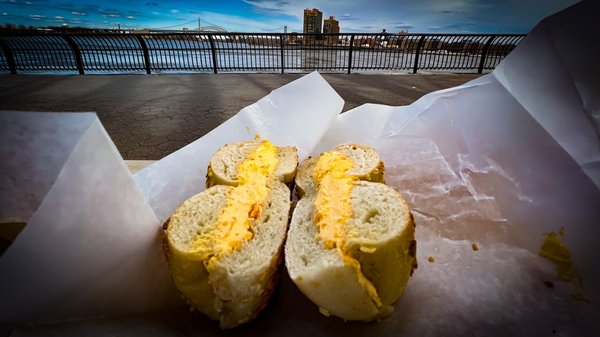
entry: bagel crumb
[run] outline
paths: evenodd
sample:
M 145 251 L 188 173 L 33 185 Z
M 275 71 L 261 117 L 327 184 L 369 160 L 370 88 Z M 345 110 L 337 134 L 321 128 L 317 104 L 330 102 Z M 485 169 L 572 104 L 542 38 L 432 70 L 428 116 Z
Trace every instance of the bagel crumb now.
M 326 309 L 322 307 L 319 307 L 319 312 L 325 316 L 328 317 L 330 317 L 331 314 L 330 314 L 329 310 Z

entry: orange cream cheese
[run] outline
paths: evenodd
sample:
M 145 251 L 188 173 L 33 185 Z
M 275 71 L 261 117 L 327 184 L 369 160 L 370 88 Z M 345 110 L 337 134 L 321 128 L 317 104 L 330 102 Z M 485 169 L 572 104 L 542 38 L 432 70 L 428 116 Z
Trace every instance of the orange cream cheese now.
M 271 192 L 269 184 L 279 163 L 277 155 L 278 148 L 265 139 L 259 145 L 237 169 L 238 186 L 232 188 L 225 206 L 219 214 L 213 230 L 201 233 L 196 236 L 194 244 L 197 248 L 196 254 L 199 259 L 205 261 L 205 265 L 209 271 L 214 268 L 214 264 L 219 258 L 240 248 L 243 242 L 250 240 L 253 236 L 253 227 L 254 220 L 258 219 L 262 213 L 264 204 Z
M 350 198 L 354 182 L 359 179 L 346 173 L 353 168 L 354 163 L 342 154 L 335 151 L 327 153 L 321 154 L 315 168 L 314 177 L 317 184 L 317 193 L 315 201 L 315 215 L 313 221 L 318 228 L 317 239 L 322 241 L 328 249 L 336 249 L 342 258 L 345 264 L 349 266 L 355 271 L 358 283 L 366 290 L 372 300 L 378 307 L 383 306 L 375 287 L 362 273 L 360 263 L 347 252 L 346 239 L 349 235 L 347 225 L 348 220 L 352 218 L 353 214 Z

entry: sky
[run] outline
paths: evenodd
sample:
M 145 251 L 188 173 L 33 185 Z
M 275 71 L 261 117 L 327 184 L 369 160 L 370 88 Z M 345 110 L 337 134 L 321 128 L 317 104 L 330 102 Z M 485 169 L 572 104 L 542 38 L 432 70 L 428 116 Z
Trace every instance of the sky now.
M 117 23 L 122 28 L 141 29 L 145 28 L 164 29 L 198 28 L 198 18 L 202 26 L 218 26 L 233 32 L 283 32 L 286 25 L 289 32 L 302 32 L 303 9 L 308 8 L 319 8 L 325 17 L 334 16 L 340 23 L 341 32 L 380 32 L 384 29 L 390 33 L 406 30 L 412 33 L 527 33 L 543 18 L 577 2 L 576 0 L 458 0 L 454 1 L 434 0 L 362 0 L 297 1 L 291 0 L 241 0 L 219 1 L 179 0 L 166 1 L 156 0 L 81 0 L 77 1 L 63 0 L 0 0 L 0 23 L 42 27 L 49 26 L 90 27 L 117 28 Z

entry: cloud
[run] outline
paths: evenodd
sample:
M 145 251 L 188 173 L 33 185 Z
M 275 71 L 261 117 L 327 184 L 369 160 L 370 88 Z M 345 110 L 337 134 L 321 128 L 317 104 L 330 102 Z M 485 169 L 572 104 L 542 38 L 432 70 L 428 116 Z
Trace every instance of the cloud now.
M 32 2 L 28 1 L 7 0 L 1 0 L 1 3 L 8 5 L 14 5 L 21 8 L 31 6 L 32 4 Z
M 136 17 L 132 16 L 127 16 L 124 18 L 131 20 L 136 20 Z
M 474 23 L 466 22 L 457 22 L 445 25 L 444 25 L 440 28 L 444 31 L 447 32 L 465 32 L 463 33 L 471 32 L 471 30 L 475 25 Z
M 242 0 L 243 2 L 252 6 L 252 11 L 258 14 L 263 14 L 271 16 L 278 16 L 280 15 L 292 17 L 300 20 L 303 16 L 303 10 L 308 6 L 304 3 L 299 1 L 277 0 Z
M 243 31 L 258 32 L 283 32 L 283 27 L 287 25 L 289 32 L 296 31 L 302 31 L 301 21 L 299 24 L 293 24 L 290 20 L 272 17 L 253 19 L 246 17 L 205 11 L 200 13 L 205 26 L 206 22 L 211 25 L 215 24 L 229 31 L 235 31 L 239 32 Z M 195 16 L 189 16 L 190 20 L 195 18 Z
M 290 1 L 284 0 L 244 0 L 242 1 L 255 7 L 255 9 L 270 11 L 277 12 L 281 12 L 286 10 L 286 7 L 290 6 Z
M 415 25 L 408 23 L 399 23 L 394 25 L 394 28 L 398 29 L 409 30 L 407 29 L 412 29 L 416 26 Z
M 429 3 L 430 10 L 434 12 L 446 14 L 452 14 L 461 13 L 472 12 L 481 5 L 481 2 L 477 0 L 456 0 L 452 1 L 436 0 L 428 0 L 423 3 Z
M 180 11 L 176 9 L 171 9 L 170 12 L 172 14 L 178 14 Z
M 101 13 L 102 13 L 102 17 L 105 18 L 119 18 L 124 16 L 122 12 L 122 11 L 115 9 L 102 9 L 98 11 Z
M 6 12 L 3 12 L 2 14 L 3 16 L 7 16 L 10 15 Z
M 86 14 L 85 12 L 75 11 L 71 11 L 71 14 L 76 15 L 85 16 Z
M 451 10 L 440 10 L 442 11 L 438 11 L 437 13 L 446 14 L 463 14 L 467 13 L 463 11 Z
M 347 14 L 342 15 L 342 16 L 337 18 L 338 20 L 343 21 L 355 21 L 359 20 L 359 18 L 346 13 Z

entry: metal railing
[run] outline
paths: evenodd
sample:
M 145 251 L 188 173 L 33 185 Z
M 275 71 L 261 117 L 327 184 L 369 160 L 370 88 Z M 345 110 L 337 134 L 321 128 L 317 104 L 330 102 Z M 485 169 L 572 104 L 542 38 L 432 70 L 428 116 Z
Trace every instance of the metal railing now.
M 317 70 L 325 72 L 380 71 L 406 71 L 415 73 L 420 70 L 437 71 L 482 72 L 493 68 L 521 42 L 525 35 L 521 34 L 405 34 L 401 35 L 383 34 L 282 34 L 169 32 L 171 33 L 132 33 L 128 34 L 100 33 L 71 34 L 59 33 L 0 33 L 0 72 L 10 73 L 51 72 L 99 73 L 114 72 L 144 72 L 148 74 L 160 72 L 300 72 Z

